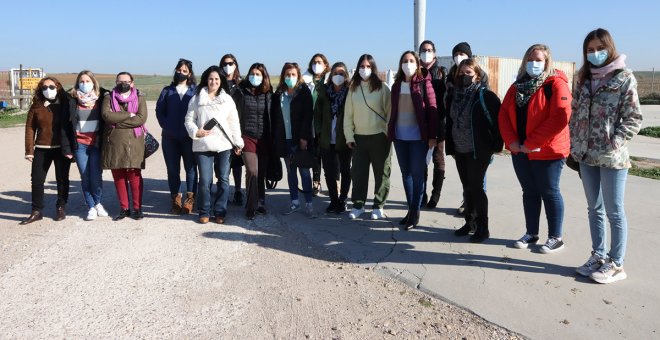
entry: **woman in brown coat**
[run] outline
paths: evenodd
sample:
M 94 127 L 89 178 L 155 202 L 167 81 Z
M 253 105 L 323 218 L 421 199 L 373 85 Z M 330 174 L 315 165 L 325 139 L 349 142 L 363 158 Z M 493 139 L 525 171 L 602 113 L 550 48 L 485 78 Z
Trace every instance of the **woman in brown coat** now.
M 57 187 L 56 217 L 55 221 L 65 220 L 65 206 L 68 200 L 69 188 L 69 173 L 71 161 L 62 154 L 60 145 L 61 139 L 60 121 L 66 110 L 66 100 L 65 93 L 59 81 L 52 77 L 46 77 L 39 82 L 27 118 L 25 129 L 25 159 L 31 162 L 31 173 L 32 211 L 31 215 L 19 224 L 24 225 L 43 219 L 42 210 L 44 206 L 44 184 L 50 165 L 54 162 Z
M 144 125 L 147 119 L 147 108 L 145 99 L 134 86 L 133 77 L 129 72 L 120 72 L 116 78 L 116 87 L 104 97 L 103 103 L 102 116 L 105 122 L 103 137 L 103 146 L 102 165 L 103 169 L 111 169 L 120 205 L 120 213 L 114 220 L 120 220 L 130 215 L 134 219 L 138 220 L 143 218 L 142 205 L 143 181 L 141 170 L 145 168 L 145 159 L 144 154 L 146 130 Z M 128 189 L 129 185 L 131 190 L 133 214 L 129 208 Z

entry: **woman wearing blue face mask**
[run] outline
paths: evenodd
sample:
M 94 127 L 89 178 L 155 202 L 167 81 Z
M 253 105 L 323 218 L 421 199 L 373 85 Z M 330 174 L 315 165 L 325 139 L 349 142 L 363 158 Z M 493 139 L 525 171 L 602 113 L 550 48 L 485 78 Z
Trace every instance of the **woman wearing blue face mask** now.
M 304 151 L 311 153 L 313 149 L 313 129 L 312 125 L 313 115 L 313 104 L 311 92 L 302 79 L 300 69 L 297 63 L 284 63 L 280 77 L 280 83 L 273 97 L 271 104 L 271 116 L 273 120 L 273 144 L 276 156 L 285 158 L 291 203 L 289 207 L 283 214 L 288 215 L 301 209 L 298 197 L 298 176 L 295 172 L 299 171 L 306 203 L 304 213 L 311 218 L 315 217 L 312 202 L 312 180 L 310 172 L 311 167 L 303 168 L 291 160 L 295 154 L 301 155 Z
M 523 191 L 523 207 L 526 225 L 526 233 L 513 245 L 517 248 L 525 249 L 530 244 L 538 243 L 539 238 L 539 224 L 542 202 L 545 210 L 549 230 L 547 242 L 539 249 L 543 253 L 550 253 L 563 248 L 562 231 L 564 205 L 559 186 L 561 172 L 565 159 L 569 153 L 569 139 L 568 122 L 570 115 L 571 96 L 566 75 L 553 67 L 550 49 L 545 45 L 537 44 L 530 47 L 525 53 L 515 82 L 508 91 L 502 103 L 498 119 L 500 132 L 507 148 L 511 151 L 514 169 Z
M 588 207 L 588 216 L 592 242 L 592 252 L 587 262 L 577 269 L 577 273 L 587 276 L 600 283 L 609 283 L 625 279 L 627 276 L 623 268 L 627 239 L 627 221 L 624 208 L 624 195 L 628 169 L 631 167 L 627 144 L 640 130 L 642 117 L 637 90 L 637 82 L 632 72 L 625 64 L 626 56 L 618 54 L 613 39 L 607 30 L 598 29 L 589 33 L 583 42 L 583 65 L 579 72 L 579 77 L 572 105 L 572 116 L 570 122 L 571 146 L 571 155 L 579 162 L 580 172 Z M 607 216 L 611 231 L 611 245 L 608 253 L 606 249 L 606 242 L 605 216 Z
M 69 159 L 74 158 L 80 174 L 82 191 L 88 210 L 85 220 L 90 221 L 100 217 L 107 217 L 108 213 L 101 203 L 102 193 L 101 145 L 103 140 L 101 136 L 104 126 L 104 121 L 101 116 L 102 104 L 102 98 L 108 91 L 100 87 L 92 72 L 85 70 L 78 74 L 74 87 L 70 90 L 68 98 L 68 115 L 63 115 L 62 128 L 62 153 Z
M 232 96 L 238 111 L 241 128 L 241 133 L 244 143 L 243 153 L 242 157 L 246 168 L 246 193 L 247 197 L 246 208 L 246 217 L 251 220 L 255 218 L 256 214 L 265 214 L 265 182 L 266 168 L 270 150 L 271 125 L 270 111 L 272 87 L 265 65 L 256 62 L 250 68 L 246 79 L 240 82 L 238 90 Z

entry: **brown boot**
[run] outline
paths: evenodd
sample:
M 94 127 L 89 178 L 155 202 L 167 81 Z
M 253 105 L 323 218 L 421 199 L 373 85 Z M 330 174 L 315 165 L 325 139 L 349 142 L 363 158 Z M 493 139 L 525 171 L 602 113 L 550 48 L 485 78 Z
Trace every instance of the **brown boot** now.
M 43 215 L 42 215 L 41 211 L 37 210 L 33 210 L 30 216 L 26 219 L 20 222 L 20 225 L 26 225 L 43 219 Z
M 172 202 L 171 213 L 177 215 L 182 213 L 182 195 L 183 194 L 179 193 L 175 195 L 171 195 L 172 198 Z
M 186 192 L 186 197 L 184 201 L 181 209 L 181 213 L 184 214 L 188 214 L 193 212 L 194 201 L 195 201 L 193 192 Z
M 65 219 L 66 217 L 66 215 L 65 208 L 62 206 L 56 208 L 56 216 L 54 219 L 54 221 L 61 221 Z

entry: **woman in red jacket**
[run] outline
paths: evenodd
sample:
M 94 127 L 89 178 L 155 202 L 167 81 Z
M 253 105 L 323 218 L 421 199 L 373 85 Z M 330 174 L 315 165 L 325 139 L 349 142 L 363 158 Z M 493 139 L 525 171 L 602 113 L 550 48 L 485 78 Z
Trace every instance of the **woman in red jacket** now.
M 545 209 L 548 226 L 548 241 L 539 249 L 543 253 L 550 253 L 563 248 L 562 231 L 564 204 L 559 187 L 561 171 L 570 148 L 568 124 L 571 110 L 570 104 L 572 99 L 565 74 L 553 67 L 550 49 L 545 45 L 537 44 L 532 46 L 526 51 L 515 82 L 508 91 L 503 101 L 498 118 L 500 131 L 507 149 L 511 151 L 514 169 L 523 191 L 523 205 L 526 223 L 526 234 L 513 244 L 516 248 L 525 249 L 530 244 L 538 242 L 539 223 L 542 201 Z

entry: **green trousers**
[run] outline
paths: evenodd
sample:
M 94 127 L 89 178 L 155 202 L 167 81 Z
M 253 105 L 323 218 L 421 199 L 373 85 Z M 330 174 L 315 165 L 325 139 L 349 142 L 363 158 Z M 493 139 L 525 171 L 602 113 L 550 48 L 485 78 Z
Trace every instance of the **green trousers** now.
M 369 182 L 369 167 L 372 166 L 374 177 L 374 196 L 373 209 L 382 209 L 389 194 L 390 186 L 391 162 L 391 145 L 384 133 L 372 135 L 354 135 L 356 145 L 353 151 L 353 155 L 351 173 L 353 183 L 352 196 L 353 208 L 359 209 L 364 207 L 367 197 Z

